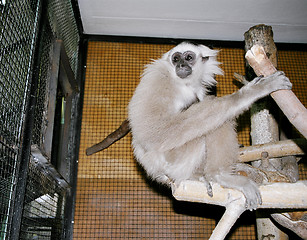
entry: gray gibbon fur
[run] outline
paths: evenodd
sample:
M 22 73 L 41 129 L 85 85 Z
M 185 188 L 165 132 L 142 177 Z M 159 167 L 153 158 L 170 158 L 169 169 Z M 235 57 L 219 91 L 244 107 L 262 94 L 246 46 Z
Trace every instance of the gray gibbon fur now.
M 216 97 L 208 94 L 208 89 L 216 84 L 215 75 L 222 75 L 223 73 L 216 58 L 218 52 L 203 45 L 196 45 L 184 42 L 175 47 L 158 59 L 146 66 L 140 81 L 128 106 L 128 117 L 132 134 L 132 141 L 135 157 L 145 170 L 150 178 L 160 183 L 169 185 L 172 181 L 177 184 L 184 180 L 196 180 L 201 181 L 207 186 L 208 194 L 212 196 L 211 182 L 216 182 L 224 187 L 236 189 L 242 192 L 246 199 L 246 208 L 255 209 L 261 202 L 261 196 L 256 183 L 247 177 L 235 174 L 235 170 L 238 163 L 239 146 L 235 126 L 235 119 L 250 107 L 252 103 L 268 95 L 272 92 L 282 89 L 291 89 L 292 85 L 284 73 L 279 71 L 268 77 L 258 77 L 244 86 L 235 93 L 221 97 Z

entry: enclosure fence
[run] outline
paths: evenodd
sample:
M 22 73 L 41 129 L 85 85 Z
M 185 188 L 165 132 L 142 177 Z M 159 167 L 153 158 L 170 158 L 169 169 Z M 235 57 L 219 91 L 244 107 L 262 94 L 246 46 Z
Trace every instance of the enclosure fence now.
M 80 104 L 78 86 L 79 41 L 80 37 L 71 0 L 1 0 L 0 5 L 0 151 L 0 239 L 62 239 L 69 237 L 71 230 L 67 222 L 72 219 L 72 211 L 70 206 L 72 199 L 73 172 L 75 167 L 75 128 Z M 63 84 L 66 72 L 70 73 L 69 82 L 73 87 L 73 91 L 68 93 Z M 59 147 L 62 142 L 66 143 L 66 149 Z

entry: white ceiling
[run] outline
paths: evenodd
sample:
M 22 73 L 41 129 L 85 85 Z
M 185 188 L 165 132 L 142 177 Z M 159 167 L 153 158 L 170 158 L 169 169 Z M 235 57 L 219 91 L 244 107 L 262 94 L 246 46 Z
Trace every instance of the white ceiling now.
M 106 35 L 151 37 L 174 38 L 214 40 L 223 40 L 240 41 L 244 40 L 244 33 L 251 27 L 258 24 L 266 24 L 272 26 L 274 34 L 274 42 L 302 43 L 307 43 L 307 0 L 199 0 L 78 0 L 83 25 L 85 34 Z

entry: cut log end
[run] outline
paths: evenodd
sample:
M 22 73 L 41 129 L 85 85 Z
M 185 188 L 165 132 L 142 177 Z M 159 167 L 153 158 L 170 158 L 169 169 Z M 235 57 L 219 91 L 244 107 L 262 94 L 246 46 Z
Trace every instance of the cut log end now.
M 253 45 L 250 50 L 247 51 L 245 57 L 248 61 L 250 65 L 254 70 L 257 76 L 263 75 L 264 76 L 268 76 L 276 72 L 277 70 L 267 56 L 263 47 L 259 45 Z

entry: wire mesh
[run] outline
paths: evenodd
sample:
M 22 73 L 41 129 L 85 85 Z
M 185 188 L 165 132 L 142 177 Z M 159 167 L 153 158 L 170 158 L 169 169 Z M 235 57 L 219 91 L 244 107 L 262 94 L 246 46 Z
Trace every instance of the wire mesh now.
M 31 158 L 29 170 L 29 175 L 30 177 L 27 184 L 26 195 L 20 239 L 40 239 L 44 240 L 51 239 L 62 239 L 63 224 L 64 218 L 64 203 L 66 189 L 59 186 L 55 179 L 39 166 L 35 159 Z
M 48 78 L 49 80 L 50 53 L 51 43 L 54 38 L 49 25 L 45 24 L 43 27 L 43 31 L 41 39 L 41 57 L 39 69 L 39 81 L 38 88 L 36 92 L 36 102 L 34 118 L 34 124 L 32 142 L 40 147 L 42 147 L 46 125 L 48 120 L 46 116 L 48 107 L 48 93 L 49 85 Z
M 61 0 L 49 0 L 48 3 L 48 10 L 47 10 L 49 25 L 54 38 L 59 39 L 63 41 L 65 51 L 68 57 L 70 64 L 70 66 L 75 76 L 75 79 L 78 79 L 79 53 L 79 45 L 80 37 L 72 6 L 72 1 L 68 0 L 63 1 Z M 68 148 L 68 152 L 66 158 L 66 171 L 64 171 L 63 175 L 70 184 L 72 180 L 72 164 L 75 160 L 76 156 L 74 155 L 75 149 L 78 144 L 75 136 L 78 129 L 76 129 L 76 124 L 78 111 L 77 106 L 79 102 L 79 96 L 75 96 L 72 100 L 71 119 L 75 119 L 71 121 L 69 135 Z
M 0 116 L 1 120 L 0 129 L 0 182 L 1 186 L 0 197 L 1 201 L 0 216 L 0 238 L 5 239 L 9 231 L 12 219 L 11 208 L 15 203 L 13 198 L 15 183 L 17 178 L 17 174 L 19 167 L 18 157 L 21 147 L 21 136 L 30 83 L 30 64 L 32 60 L 33 42 L 35 36 L 33 34 L 35 26 L 36 5 L 37 1 L 1 1 L 0 4 L 0 100 Z
M 77 75 L 79 35 L 70 0 L 47 0 L 47 13 L 42 14 L 44 20 L 38 21 L 42 8 L 39 0 L 0 1 L 0 123 L 0 239 L 10 239 L 9 234 L 12 228 L 13 210 L 21 203 L 15 202 L 16 192 L 16 185 L 19 178 L 19 172 L 21 150 L 24 145 L 23 134 L 25 130 L 33 133 L 31 144 L 41 145 L 44 137 L 44 129 L 46 124 L 47 94 L 50 65 L 50 49 L 53 38 L 62 38 L 66 49 L 69 54 L 69 60 L 75 75 Z M 21 169 L 28 172 L 23 217 L 21 221 L 21 230 L 20 239 L 61 239 L 63 235 L 64 223 L 64 209 L 66 193 L 52 175 L 46 173 L 46 169 L 42 168 L 30 157 L 24 161 L 30 161 L 29 169 Z M 33 129 L 25 129 L 25 122 L 29 101 L 29 95 L 33 76 L 37 78 L 38 86 L 35 94 L 37 102 L 35 109 Z M 75 145 L 75 138 L 69 141 L 71 153 Z M 71 176 L 72 169 L 70 164 L 67 168 L 67 176 Z M 39 63 L 34 69 L 38 72 L 33 72 L 33 62 Z M 42 25 L 40 34 L 37 26 Z M 39 34 L 41 42 L 36 43 Z M 69 138 L 73 138 L 73 132 Z M 72 113 L 76 114 L 75 109 Z
M 49 0 L 48 3 L 47 13 L 48 19 L 48 24 L 43 25 L 43 32 L 41 42 L 41 55 L 42 53 L 39 69 L 39 85 L 37 93 L 37 100 L 35 118 L 35 127 L 33 137 L 33 143 L 41 146 L 44 132 L 47 122 L 46 114 L 48 105 L 48 93 L 49 85 L 48 78 L 49 80 L 50 52 L 52 40 L 57 39 L 63 40 L 65 50 L 69 58 L 72 70 L 77 77 L 77 72 L 79 48 L 79 35 L 71 4 L 70 1 Z
M 71 67 L 77 77 L 78 60 L 78 56 L 79 40 L 80 39 L 76 21 L 74 15 L 72 7 L 71 1 L 49 0 L 48 3 L 48 16 L 50 23 L 51 28 L 54 35 L 57 39 L 63 40 L 66 52 L 68 56 L 70 61 Z
M 47 7 L 47 15 L 43 15 L 48 18 L 42 29 L 39 68 L 39 82 L 36 94 L 37 102 L 35 112 L 35 119 L 32 143 L 41 147 L 46 133 L 46 127 L 48 123 L 48 108 L 50 76 L 50 70 L 51 60 L 50 56 L 54 39 L 59 39 L 63 40 L 65 50 L 68 55 L 73 72 L 77 77 L 78 52 L 79 36 L 70 1 L 50 0 Z M 22 226 L 21 239 L 60 239 L 63 237 L 64 223 L 64 215 L 65 197 L 66 193 L 65 189 L 60 188 L 51 176 L 46 177 L 42 173 L 45 171 L 31 165 L 27 184 L 26 197 L 29 200 L 24 207 L 24 216 L 22 222 Z M 67 165 L 63 176 L 69 183 L 72 170 L 70 164 L 71 160 L 66 160 Z M 37 193 L 37 186 L 41 186 L 41 191 Z M 55 111 L 61 111 L 61 109 L 55 108 Z
M 90 41 L 88 45 L 83 112 L 79 158 L 77 196 L 77 200 L 75 212 L 74 239 L 208 239 L 211 233 L 224 210 L 219 207 L 202 204 L 179 202 L 173 199 L 169 190 L 162 187 L 148 180 L 143 171 L 134 160 L 131 148 L 131 138 L 130 134 L 103 151 L 90 156 L 85 155 L 86 148 L 99 142 L 111 132 L 115 130 L 127 116 L 126 108 L 135 88 L 139 81 L 139 77 L 144 65 L 157 58 L 170 49 L 173 45 L 140 44 Z M 233 82 L 233 73 L 237 72 L 244 75 L 244 50 L 235 48 L 220 48 L 219 61 L 223 62 L 224 76 L 218 78 L 217 96 L 220 96 L 234 92 L 240 87 Z M 306 88 L 297 71 L 306 71 L 306 52 L 300 53 L 281 51 L 280 55 L 280 69 L 284 69 L 295 85 L 300 86 L 294 88 L 303 102 L 307 103 L 304 92 Z M 248 212 L 243 214 L 232 230 L 227 239 L 256 239 L 254 213 Z M 250 145 L 249 128 L 249 112 L 239 118 L 238 136 L 240 144 Z M 306 179 L 306 168 L 303 160 L 300 168 L 301 174 L 301 179 Z M 289 64 L 290 68 L 284 68 Z

